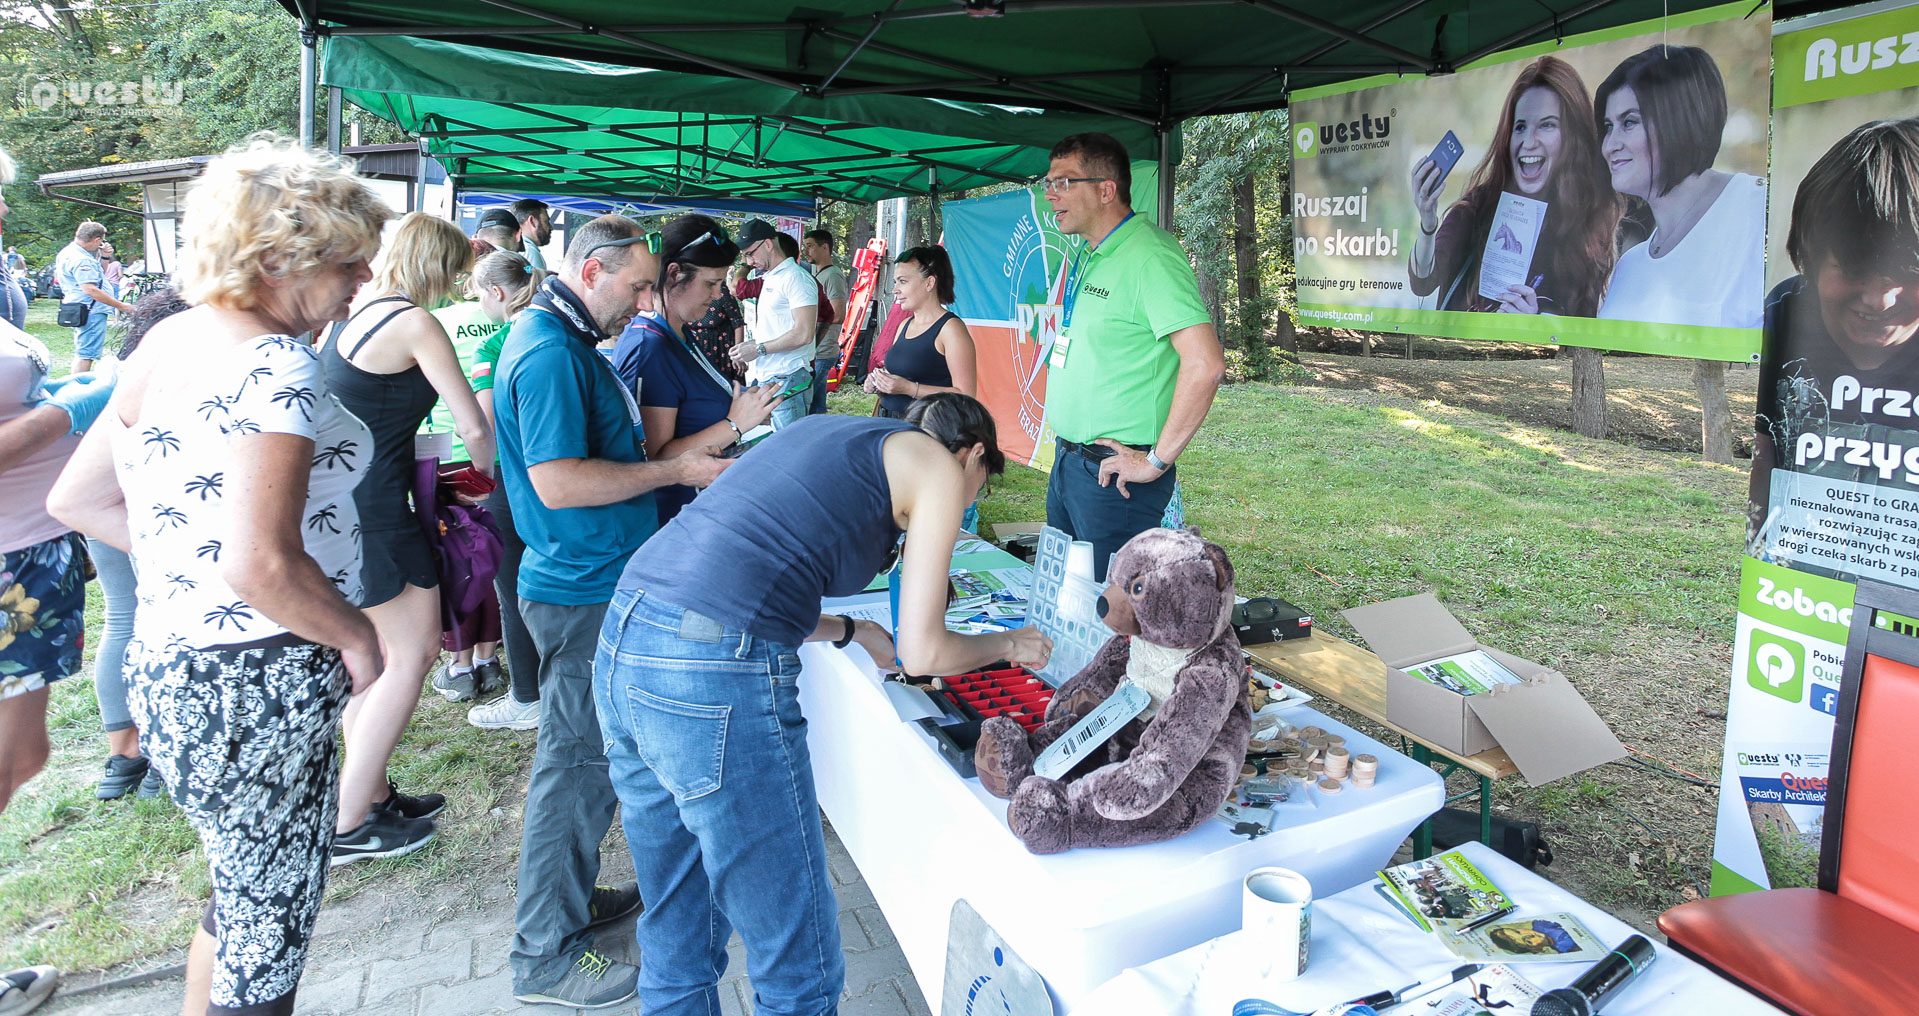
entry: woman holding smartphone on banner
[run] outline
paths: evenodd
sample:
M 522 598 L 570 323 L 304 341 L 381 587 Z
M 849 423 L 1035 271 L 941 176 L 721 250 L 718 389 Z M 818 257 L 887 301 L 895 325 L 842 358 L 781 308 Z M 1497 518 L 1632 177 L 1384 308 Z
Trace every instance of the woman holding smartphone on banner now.
M 1622 204 L 1611 191 L 1586 90 L 1576 70 L 1558 58 L 1545 55 L 1525 65 L 1507 94 L 1492 143 L 1461 196 L 1441 218 L 1437 211 L 1448 173 L 1432 157 L 1423 158 L 1411 169 L 1410 182 L 1419 225 L 1408 266 L 1412 292 L 1423 297 L 1437 293 L 1437 310 L 1594 316 L 1613 262 L 1614 237 Z M 1510 192 L 1547 204 L 1526 283 L 1507 286 L 1495 297 L 1480 294 L 1481 264 L 1501 196 Z
M 869 373 L 864 388 L 879 395 L 879 416 L 902 420 L 915 400 L 937 392 L 952 392 L 969 396 L 977 396 L 977 370 L 975 345 L 965 323 L 946 307 L 955 301 L 953 266 L 947 253 L 940 245 L 913 247 L 896 259 L 895 285 L 897 305 L 912 314 L 888 352 L 884 367 Z
M 1001 659 L 1037 668 L 1049 658 L 1052 644 L 1034 627 L 967 637 L 946 630 L 945 615 L 952 553 L 964 508 L 1005 465 L 992 416 L 973 398 L 945 392 L 924 399 L 920 423 L 836 415 L 809 416 L 775 433 L 741 460 L 631 557 L 607 612 L 594 665 L 596 706 L 646 911 L 638 918 L 639 1000 L 648 1016 L 702 1016 L 719 1010 L 717 984 L 728 963 L 727 941 L 735 927 L 742 936 L 759 1013 L 832 1013 L 843 989 L 845 966 L 798 689 L 801 642 L 857 643 L 882 666 L 895 658 L 895 643 L 878 624 L 820 613 L 823 596 L 855 594 L 885 568 L 902 532 L 905 537 L 897 628 L 899 661 L 914 674 L 955 674 Z
M 1615 191 L 1649 207 L 1655 227 L 1648 238 L 1621 253 L 1599 314 L 1603 318 L 1685 325 L 1754 328 L 1762 323 L 1767 195 L 1763 178 L 1713 169 L 1728 116 L 1728 101 L 1720 71 L 1710 55 L 1698 47 L 1656 45 L 1622 61 L 1599 86 L 1593 110 L 1602 120 L 1602 150 Z
M 697 446 L 725 447 L 767 421 L 780 401 L 778 385 L 769 384 L 745 389 L 724 377 L 687 339 L 687 324 L 701 320 L 719 295 L 726 270 L 739 257 L 739 249 L 714 219 L 689 213 L 668 222 L 661 235 L 660 313 L 637 315 L 620 338 L 613 353 L 614 367 L 628 387 L 636 387 L 648 459 L 660 460 Z M 654 491 L 661 526 L 695 497 L 696 489 L 675 484 Z

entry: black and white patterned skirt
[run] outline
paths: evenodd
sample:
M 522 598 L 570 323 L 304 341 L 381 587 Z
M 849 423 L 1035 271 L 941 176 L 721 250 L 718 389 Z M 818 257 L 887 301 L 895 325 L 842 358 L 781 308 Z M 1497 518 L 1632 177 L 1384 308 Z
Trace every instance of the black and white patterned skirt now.
M 128 706 L 141 732 L 142 746 L 167 784 L 168 792 L 201 837 L 211 872 L 213 929 L 219 942 L 211 986 L 212 1011 L 261 1005 L 291 993 L 298 984 L 324 889 L 337 808 L 336 733 L 351 685 L 337 650 L 304 642 L 262 648 L 150 651 L 136 644 L 129 652 Z

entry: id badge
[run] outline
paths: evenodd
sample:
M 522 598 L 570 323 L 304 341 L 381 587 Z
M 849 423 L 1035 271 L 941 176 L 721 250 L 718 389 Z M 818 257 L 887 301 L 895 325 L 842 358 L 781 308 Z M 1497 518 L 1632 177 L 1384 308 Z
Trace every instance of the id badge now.
M 1145 710 L 1151 701 L 1149 694 L 1128 679 L 1122 679 L 1112 695 L 1045 749 L 1034 762 L 1034 773 L 1039 776 L 1057 780 L 1070 771 L 1092 751 L 1114 736 L 1124 725 Z
M 1064 369 L 1066 362 L 1071 342 L 1070 333 L 1062 332 L 1054 340 L 1050 355 L 1048 359 L 1048 368 L 1055 370 Z

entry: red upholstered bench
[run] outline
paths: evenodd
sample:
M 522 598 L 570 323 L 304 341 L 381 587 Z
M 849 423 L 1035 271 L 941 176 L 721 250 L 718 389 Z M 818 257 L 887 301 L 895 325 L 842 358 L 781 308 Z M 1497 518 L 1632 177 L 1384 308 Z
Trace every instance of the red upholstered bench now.
M 1862 579 L 1856 592 L 1829 769 L 1817 889 L 1788 888 L 1694 901 L 1669 910 L 1657 922 L 1672 946 L 1786 1010 L 1806 1016 L 1919 1013 L 1919 826 L 1912 819 L 1919 778 L 1919 640 L 1905 618 L 1919 618 L 1919 592 Z M 1880 611 L 1894 615 L 1878 627 Z

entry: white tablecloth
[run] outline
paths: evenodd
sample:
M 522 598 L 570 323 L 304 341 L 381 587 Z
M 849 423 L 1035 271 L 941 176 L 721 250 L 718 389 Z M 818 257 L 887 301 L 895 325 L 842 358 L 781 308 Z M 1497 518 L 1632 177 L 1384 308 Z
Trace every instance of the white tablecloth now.
M 821 804 L 872 890 L 934 1011 L 939 1011 L 950 910 L 964 897 L 1048 983 L 1060 1012 L 1120 971 L 1176 952 L 1238 927 L 1240 880 L 1253 867 L 1277 863 L 1304 872 L 1320 892 L 1330 893 L 1370 878 L 1414 827 L 1443 804 L 1443 784 L 1434 772 L 1305 707 L 1288 713 L 1296 725 L 1316 724 L 1346 737 L 1349 749 L 1380 756 L 1377 786 L 1321 799 L 1310 820 L 1249 841 L 1215 821 L 1171 842 L 1123 849 L 1080 849 L 1044 858 L 1030 854 L 1005 825 L 1006 803 L 987 794 L 976 780 L 962 780 L 941 760 L 919 727 L 898 720 L 864 651 L 811 642 L 802 648 L 801 702 L 809 724 L 809 746 Z
M 1237 931 L 1144 966 L 1127 970 L 1078 1001 L 1075 1016 L 1227 1016 L 1237 1000 L 1256 996 L 1301 1013 L 1444 974 L 1462 962 L 1390 906 L 1368 882 L 1314 903 L 1310 962 L 1306 974 L 1294 981 L 1262 983 L 1245 961 L 1242 937 Z M 1741 1016 L 1779 1013 L 1777 1009 L 1656 941 L 1657 961 L 1604 1007 L 1605 1016 Z M 1606 945 L 1617 945 L 1635 929 L 1475 841 L 1458 848 L 1512 898 L 1522 914 L 1565 912 L 1578 916 Z M 1589 966 L 1582 963 L 1520 963 L 1511 966 L 1546 990 L 1567 985 Z

